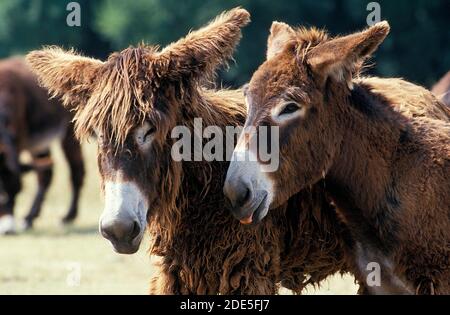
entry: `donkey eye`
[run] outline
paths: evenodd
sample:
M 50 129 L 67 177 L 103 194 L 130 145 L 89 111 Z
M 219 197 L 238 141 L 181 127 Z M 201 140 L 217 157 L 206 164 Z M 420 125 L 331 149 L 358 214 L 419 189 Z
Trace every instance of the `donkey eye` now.
M 152 135 L 156 130 L 156 128 L 152 126 L 152 127 L 149 128 L 145 133 L 143 137 L 143 140 L 146 141 L 148 137 Z
M 294 102 L 290 102 L 286 104 L 279 114 L 279 116 L 284 115 L 290 114 L 295 112 L 299 110 L 301 107 L 298 103 Z

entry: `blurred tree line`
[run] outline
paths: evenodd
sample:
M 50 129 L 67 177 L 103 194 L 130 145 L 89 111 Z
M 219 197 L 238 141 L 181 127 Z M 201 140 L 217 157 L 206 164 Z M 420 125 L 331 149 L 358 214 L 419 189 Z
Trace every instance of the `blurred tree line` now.
M 163 46 L 185 35 L 189 30 L 199 27 L 222 11 L 239 5 L 247 9 L 252 15 L 252 23 L 244 29 L 244 36 L 235 56 L 236 63 L 227 71 L 221 73 L 221 79 L 225 85 L 238 86 L 248 81 L 252 73 L 264 59 L 269 26 L 273 20 L 284 21 L 293 25 L 309 25 L 327 29 L 333 34 L 343 34 L 366 28 L 367 4 L 371 1 L 355 0 L 303 0 L 289 1 L 259 0 L 183 0 L 134 0 L 130 1 L 114 0 L 77 0 L 81 7 L 81 27 L 69 27 L 66 23 L 66 17 L 70 12 L 66 11 L 66 6 L 71 0 L 6 0 L 0 2 L 0 56 L 5 57 L 15 54 L 21 54 L 44 45 L 61 45 L 67 48 L 73 47 L 87 55 L 104 59 L 109 53 L 143 41 L 147 43 Z M 385 0 L 377 1 L 381 7 L 381 18 L 389 21 L 391 25 L 391 33 L 376 54 L 376 67 L 368 71 L 377 75 L 403 77 L 428 87 L 450 69 L 450 0 Z

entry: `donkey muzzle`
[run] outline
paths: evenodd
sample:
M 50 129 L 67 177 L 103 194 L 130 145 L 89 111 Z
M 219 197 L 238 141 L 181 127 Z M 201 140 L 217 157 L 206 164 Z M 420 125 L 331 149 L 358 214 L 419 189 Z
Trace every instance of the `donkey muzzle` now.
M 234 217 L 240 221 L 241 223 L 246 225 L 259 223 L 266 214 L 268 209 L 267 200 L 268 193 L 266 191 L 254 189 L 253 185 L 250 182 L 246 181 L 241 177 L 233 177 L 231 176 L 226 179 L 223 190 L 225 195 L 229 202 L 230 209 Z
M 138 250 L 145 231 L 147 220 L 148 203 L 147 200 L 137 185 L 130 181 L 122 182 L 105 182 L 105 207 L 100 220 L 100 231 L 103 237 L 110 241 L 115 251 L 122 254 L 133 254 Z
M 100 224 L 100 231 L 103 237 L 109 240 L 113 246 L 116 252 L 123 254 L 133 254 L 139 249 L 140 241 L 138 238 L 141 232 L 141 228 L 138 221 L 128 218 L 115 218 L 117 219 L 102 220 Z

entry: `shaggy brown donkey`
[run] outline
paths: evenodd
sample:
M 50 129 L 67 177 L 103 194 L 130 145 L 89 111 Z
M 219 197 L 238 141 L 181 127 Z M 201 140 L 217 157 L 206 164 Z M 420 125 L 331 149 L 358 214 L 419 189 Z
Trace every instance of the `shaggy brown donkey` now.
M 443 77 L 433 86 L 431 91 L 443 102 L 449 106 L 450 106 L 450 71 Z
M 240 190 L 242 195 L 250 196 L 248 203 L 259 207 L 241 207 L 234 210 L 235 217 L 246 221 L 260 220 L 270 207 L 274 207 L 297 191 L 325 178 L 326 189 L 338 207 L 339 215 L 349 228 L 355 242 L 352 248 L 354 269 L 359 280 L 364 283 L 369 273 L 366 269 L 371 261 L 379 264 L 381 271 L 381 285 L 367 282 L 367 293 L 450 293 L 450 129 L 448 109 L 424 89 L 400 80 L 368 78 L 354 79 L 362 63 L 384 39 L 389 31 L 388 22 L 381 22 L 363 32 L 331 39 L 324 32 L 313 29 L 293 29 L 282 23 L 274 23 L 269 41 L 268 59 L 254 74 L 246 94 L 250 113 L 246 122 L 247 126 L 277 125 L 280 129 L 280 165 L 276 172 L 268 173 L 264 163 L 255 163 L 257 167 L 243 169 L 239 162 L 231 162 L 226 185 L 246 188 Z M 245 143 L 238 143 L 237 149 L 245 147 Z M 431 111 L 420 111 L 431 106 Z M 433 119 L 437 114 L 444 119 Z
M 218 66 L 230 57 L 240 37 L 240 28 L 248 23 L 249 15 L 244 9 L 235 9 L 221 16 L 210 24 L 160 51 L 153 47 L 144 46 L 125 50 L 114 54 L 105 62 L 87 58 L 54 47 L 30 53 L 27 58 L 45 86 L 64 99 L 67 105 L 80 104 L 75 109 L 76 133 L 81 139 L 96 131 L 99 142 L 98 160 L 106 202 L 100 228 L 103 235 L 110 240 L 117 251 L 123 253 L 134 253 L 140 245 L 146 222 L 153 237 L 151 253 L 160 256 L 159 274 L 152 279 L 150 292 L 164 294 L 275 294 L 280 283 L 298 293 L 309 283 L 316 284 L 330 274 L 346 270 L 343 251 L 345 235 L 320 186 L 305 190 L 280 207 L 280 211 L 258 226 L 242 227 L 226 210 L 222 187 L 228 163 L 217 161 L 174 161 L 171 156 L 171 149 L 176 140 L 171 138 L 171 130 L 180 125 L 192 130 L 195 118 L 202 118 L 204 126 L 218 126 L 222 131 L 227 126 L 242 125 L 245 119 L 245 109 L 242 91 L 208 90 L 202 87 Z
M 37 171 L 38 183 L 38 190 L 30 211 L 25 220 L 25 228 L 31 228 L 34 219 L 38 216 L 52 176 L 52 166 L 49 147 L 51 141 L 59 138 L 62 143 L 63 150 L 70 166 L 73 192 L 72 199 L 69 210 L 62 222 L 66 223 L 75 219 L 77 213 L 78 199 L 84 175 L 84 169 L 80 146 L 74 137 L 70 113 L 60 105 L 58 100 L 49 100 L 47 91 L 38 86 L 36 78 L 22 59 L 12 58 L 0 61 L 0 234 L 14 233 L 15 229 L 13 211 L 15 198 L 21 187 L 21 174 L 24 170 L 32 168 Z M 33 159 L 32 166 L 24 166 L 19 163 L 19 154 L 23 151 L 28 151 Z

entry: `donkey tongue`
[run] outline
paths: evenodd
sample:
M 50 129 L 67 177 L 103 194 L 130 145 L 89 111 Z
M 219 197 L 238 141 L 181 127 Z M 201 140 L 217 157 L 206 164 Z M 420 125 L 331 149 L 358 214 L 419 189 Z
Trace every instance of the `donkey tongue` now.
M 243 224 L 247 225 L 252 223 L 253 212 L 251 215 L 247 217 L 240 220 L 240 223 Z

